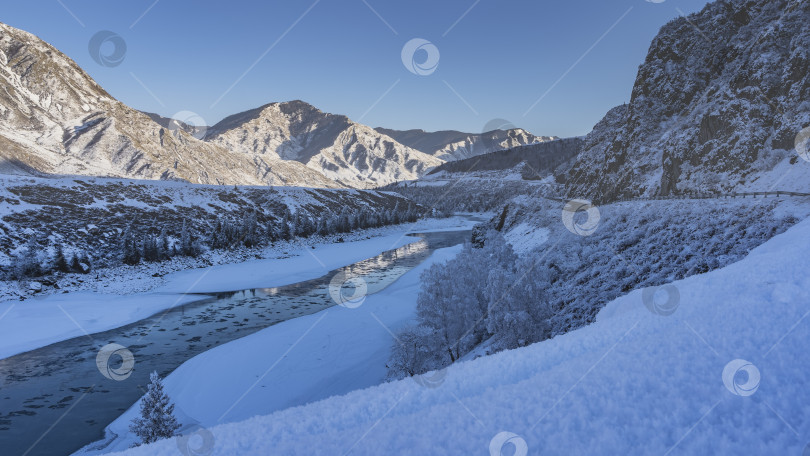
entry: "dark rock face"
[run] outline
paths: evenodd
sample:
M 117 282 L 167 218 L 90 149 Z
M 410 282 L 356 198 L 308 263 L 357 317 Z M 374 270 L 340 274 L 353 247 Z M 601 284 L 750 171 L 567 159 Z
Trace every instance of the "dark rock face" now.
M 640 67 L 629 104 L 612 109 L 586 138 L 584 150 L 567 177 L 569 193 L 597 201 L 608 201 L 624 197 L 679 194 L 694 191 L 728 191 L 743 185 L 756 185 L 756 179 L 772 170 L 778 163 L 790 161 L 796 135 L 810 123 L 810 2 L 793 0 L 732 0 L 711 3 L 698 13 L 677 19 L 664 26 L 652 43 L 646 60 Z

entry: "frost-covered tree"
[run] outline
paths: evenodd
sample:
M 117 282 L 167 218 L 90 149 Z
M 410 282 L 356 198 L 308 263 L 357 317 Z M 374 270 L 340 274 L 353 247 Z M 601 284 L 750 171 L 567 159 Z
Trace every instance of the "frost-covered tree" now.
M 70 272 L 70 266 L 65 256 L 64 251 L 62 244 L 56 244 L 55 248 L 55 252 L 53 260 L 53 270 L 61 272 Z
M 548 331 L 548 305 L 542 298 L 542 288 L 546 282 L 532 283 L 539 278 L 531 273 L 532 264 L 523 264 L 500 233 L 491 231 L 486 234 L 481 248 L 476 248 L 469 244 L 453 259 L 443 264 L 435 264 L 423 273 L 421 290 L 417 298 L 418 327 L 409 329 L 398 336 L 400 340 L 410 342 L 396 345 L 389 363 L 392 377 L 420 374 L 426 371 L 441 368 L 459 359 L 485 340 L 491 340 L 496 349 L 512 348 L 532 343 Z
M 196 257 L 200 251 L 200 247 L 191 231 L 186 221 L 184 219 L 181 231 L 180 240 L 179 253 L 186 256 Z
M 166 228 L 162 227 L 160 232 L 158 244 L 158 247 L 160 259 L 169 259 L 171 256 L 171 250 Z
M 174 405 L 164 390 L 162 381 L 156 372 L 151 372 L 150 381 L 146 395 L 140 400 L 140 416 L 135 418 L 130 425 L 130 429 L 140 440 L 144 444 L 152 443 L 158 440 L 175 436 L 180 426 L 174 414 Z
M 10 271 L 13 278 L 20 279 L 27 277 L 35 277 L 43 275 L 42 264 L 39 258 L 40 247 L 35 236 L 31 236 L 26 243 L 25 247 L 20 250 L 13 258 L 10 267 Z
M 122 261 L 126 264 L 131 265 L 135 265 L 140 262 L 141 256 L 139 247 L 132 231 L 132 227 L 130 226 L 124 231 L 121 243 Z
M 291 239 L 291 235 L 290 222 L 289 214 L 285 214 L 280 223 L 277 233 L 278 238 L 282 240 L 287 240 Z

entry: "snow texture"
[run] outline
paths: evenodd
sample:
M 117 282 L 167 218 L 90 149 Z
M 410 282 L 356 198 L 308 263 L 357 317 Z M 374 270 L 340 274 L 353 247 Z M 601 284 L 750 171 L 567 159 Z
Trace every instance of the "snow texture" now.
M 643 303 L 643 290 L 636 290 L 608 304 L 593 324 L 544 342 L 449 367 L 442 382 L 431 389 L 411 379 L 385 384 L 304 406 L 211 428 L 214 438 L 213 455 L 270 454 L 332 455 L 337 454 L 486 454 L 494 437 L 502 431 L 512 432 L 526 444 L 531 454 L 801 454 L 810 434 L 810 391 L 806 386 L 808 355 L 810 282 L 805 270 L 810 250 L 810 220 L 806 220 L 754 250 L 743 260 L 719 270 L 673 282 L 681 297 L 673 315 L 665 316 L 651 312 Z M 749 361 L 762 376 L 753 395 L 736 395 L 747 382 L 744 374 L 724 378 L 724 367 L 737 358 Z M 126 451 L 127 456 L 177 454 L 177 444 L 171 440 Z

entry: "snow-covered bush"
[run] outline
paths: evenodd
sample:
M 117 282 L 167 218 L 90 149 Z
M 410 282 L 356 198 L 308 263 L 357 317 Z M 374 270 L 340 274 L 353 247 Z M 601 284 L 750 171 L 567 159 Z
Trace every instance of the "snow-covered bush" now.
M 418 326 L 399 334 L 389 365 L 389 377 L 399 378 L 441 368 L 459 359 L 486 340 L 488 351 L 516 348 L 543 340 L 590 323 L 606 303 L 634 289 L 658 285 L 722 267 L 742 258 L 752 249 L 796 223 L 797 218 L 776 209 L 776 202 L 726 200 L 660 201 L 621 203 L 601 207 L 601 223 L 591 236 L 580 236 L 568 231 L 561 220 L 559 207 L 546 200 L 537 200 L 495 217 L 487 226 L 501 228 L 513 242 L 521 242 L 509 233 L 511 227 L 534 225 L 535 233 L 546 230 L 549 236 L 543 245 L 519 257 L 501 234 L 490 229 L 483 238 L 481 249 L 469 245 L 453 260 L 433 266 L 424 273 L 417 303 Z
M 459 359 L 483 341 L 492 338 L 504 347 L 512 348 L 523 345 L 541 337 L 547 330 L 548 311 L 536 299 L 540 295 L 534 282 L 527 281 L 520 267 L 522 263 L 500 233 L 492 231 L 487 234 L 484 248 L 475 248 L 470 244 L 465 245 L 463 251 L 447 263 L 434 265 L 423 273 L 421 278 L 422 288 L 417 299 L 417 311 L 418 325 L 405 330 L 398 336 L 389 365 L 390 376 L 394 378 L 418 374 L 445 366 Z

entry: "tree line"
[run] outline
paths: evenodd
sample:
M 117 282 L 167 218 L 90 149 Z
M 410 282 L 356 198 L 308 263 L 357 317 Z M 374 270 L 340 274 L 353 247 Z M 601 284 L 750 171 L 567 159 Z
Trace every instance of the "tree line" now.
M 136 265 L 142 262 L 161 262 L 177 256 L 197 257 L 206 250 L 248 248 L 259 247 L 296 238 L 308 238 L 316 235 L 325 236 L 346 233 L 360 229 L 373 228 L 416 221 L 419 217 L 418 205 L 411 203 L 403 204 L 397 203 L 392 209 L 376 210 L 365 208 L 355 210 L 345 207 L 337 212 L 328 212 L 312 216 L 302 210 L 292 211 L 286 207 L 276 217 L 261 223 L 258 212 L 251 210 L 240 218 L 219 216 L 210 224 L 203 225 L 204 233 L 199 232 L 189 220 L 184 220 L 179 233 L 170 233 L 167 227 L 152 226 L 139 230 L 136 224 L 131 224 L 122 231 L 117 242 L 116 260 L 127 265 Z M 81 250 L 66 256 L 62 244 L 55 244 L 52 248 L 42 247 L 35 236 L 31 236 L 26 244 L 14 255 L 4 274 L 7 278 L 18 279 L 41 276 L 52 273 L 87 272 L 91 270 L 91 256 Z M 48 254 L 49 249 L 55 253 Z

